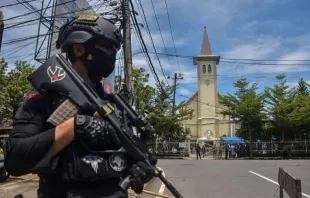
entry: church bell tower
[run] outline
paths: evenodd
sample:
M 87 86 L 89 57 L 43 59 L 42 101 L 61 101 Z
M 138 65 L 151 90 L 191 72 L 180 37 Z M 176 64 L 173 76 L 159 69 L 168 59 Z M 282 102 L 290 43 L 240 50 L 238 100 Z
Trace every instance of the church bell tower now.
M 207 34 L 206 27 L 204 27 L 203 37 L 201 51 L 200 55 L 194 57 L 193 62 L 197 66 L 198 86 L 198 123 L 200 126 L 198 132 L 199 137 L 208 138 L 213 137 L 217 137 L 219 129 L 218 130 L 217 105 L 218 101 L 217 78 L 217 65 L 220 59 L 220 56 L 213 55 L 211 49 Z

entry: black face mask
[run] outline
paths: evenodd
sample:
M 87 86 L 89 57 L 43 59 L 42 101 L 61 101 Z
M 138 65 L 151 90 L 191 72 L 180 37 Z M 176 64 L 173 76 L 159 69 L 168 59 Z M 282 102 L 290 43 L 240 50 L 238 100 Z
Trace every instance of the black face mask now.
M 116 54 L 112 54 L 110 55 L 106 53 L 99 49 L 97 49 L 95 48 L 88 52 L 92 55 L 92 60 L 86 60 L 86 64 L 88 68 L 88 74 L 91 80 L 95 83 L 99 82 L 102 78 L 106 78 L 107 77 L 114 71 L 115 67 L 116 58 Z

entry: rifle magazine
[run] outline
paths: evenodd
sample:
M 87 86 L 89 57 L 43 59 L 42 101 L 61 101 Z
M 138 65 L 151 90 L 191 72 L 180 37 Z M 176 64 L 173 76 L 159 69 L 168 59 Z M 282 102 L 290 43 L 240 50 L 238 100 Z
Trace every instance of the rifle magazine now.
M 48 119 L 47 122 L 48 122 L 54 125 L 54 126 L 58 126 L 59 125 L 70 118 L 74 117 L 78 112 L 78 107 L 72 103 L 69 99 L 67 99 L 56 109 Z

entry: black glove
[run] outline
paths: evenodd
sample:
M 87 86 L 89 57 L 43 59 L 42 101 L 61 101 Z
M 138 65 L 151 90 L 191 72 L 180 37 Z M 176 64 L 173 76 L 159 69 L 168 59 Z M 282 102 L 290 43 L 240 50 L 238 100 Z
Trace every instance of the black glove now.
M 112 143 L 112 144 L 116 144 L 118 146 L 120 145 L 120 141 L 117 136 L 113 127 L 106 121 L 100 118 L 84 115 L 76 115 L 74 119 L 74 123 L 75 137 L 78 140 L 82 140 L 87 142 L 91 145 L 101 145 L 101 146 Z
M 150 154 L 149 159 L 151 165 L 156 166 L 156 165 L 158 161 L 157 157 L 154 155 Z
M 129 171 L 130 172 L 131 186 L 132 190 L 134 190 L 136 194 L 141 194 L 143 190 L 144 184 L 150 181 L 154 176 L 154 172 L 152 168 L 150 167 L 145 163 L 141 161 L 140 161 L 135 164 L 134 163 Z

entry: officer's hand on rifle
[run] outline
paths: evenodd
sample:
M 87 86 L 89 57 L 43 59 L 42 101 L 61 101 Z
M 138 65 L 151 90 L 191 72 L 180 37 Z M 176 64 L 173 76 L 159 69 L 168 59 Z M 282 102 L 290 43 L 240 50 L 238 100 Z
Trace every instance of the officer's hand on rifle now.
M 141 194 L 143 190 L 144 184 L 150 181 L 154 176 L 154 172 L 152 168 L 150 167 L 145 163 L 141 161 L 140 161 L 135 164 L 134 163 L 129 171 L 130 173 L 131 186 L 132 190 L 134 190 L 136 194 Z
M 115 131 L 113 127 L 105 120 L 101 118 L 84 115 L 76 115 L 74 119 L 75 139 L 80 140 L 86 140 L 90 143 L 96 145 L 96 144 L 100 144 L 102 145 L 111 143 L 117 146 L 121 145 L 120 144 L 120 141 L 116 135 L 114 131 Z

